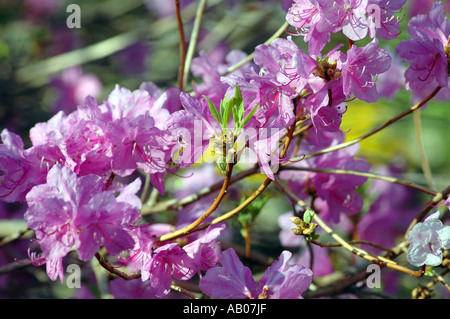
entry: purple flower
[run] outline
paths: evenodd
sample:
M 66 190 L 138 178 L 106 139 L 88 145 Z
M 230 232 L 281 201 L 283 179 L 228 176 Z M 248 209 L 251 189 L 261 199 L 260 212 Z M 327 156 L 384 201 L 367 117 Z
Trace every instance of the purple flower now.
M 428 13 L 431 6 L 437 0 L 412 0 L 408 1 L 409 6 L 408 7 L 408 16 L 413 17 L 420 14 L 424 14 Z M 446 13 L 450 12 L 450 4 L 448 1 L 446 4 L 444 0 L 445 10 Z
M 166 169 L 166 165 L 169 159 L 170 151 L 166 146 L 168 141 L 164 139 L 164 132 L 156 127 L 154 119 L 147 114 L 138 116 L 132 119 L 124 118 L 109 122 L 104 133 L 112 145 L 112 160 L 111 164 L 113 172 L 122 177 L 131 175 L 138 168 L 147 173 L 151 174 L 164 173 Z M 153 185 L 158 188 L 159 193 L 164 193 L 164 185 L 157 180 Z
M 221 133 L 220 125 L 212 116 L 207 106 L 196 98 L 186 93 L 181 93 L 179 98 L 184 109 L 175 112 L 171 114 L 167 122 L 167 128 L 168 132 L 175 141 L 172 150 L 171 159 L 181 167 L 187 167 L 198 161 L 208 147 L 212 138 Z
M 288 180 L 288 185 L 300 198 L 304 199 L 308 198 L 312 193 L 318 195 L 314 202 L 315 207 L 320 213 L 323 219 L 335 223 L 339 222 L 341 213 L 348 215 L 353 215 L 362 209 L 364 201 L 356 189 L 363 185 L 368 179 L 364 177 L 340 174 L 332 174 L 316 172 L 307 172 L 282 170 L 279 175 L 282 179 Z M 368 171 L 369 167 L 368 163 L 361 159 L 354 158 L 359 149 L 359 144 L 354 146 L 328 153 L 292 164 L 292 165 L 302 167 L 341 169 L 361 171 Z M 336 139 L 331 145 L 334 145 L 340 141 Z M 311 147 L 315 149 L 314 143 Z M 304 148 L 308 147 L 305 143 Z
M 1 136 L 3 144 L 0 144 L 0 200 L 7 202 L 23 201 L 27 192 L 33 186 L 28 178 L 28 172 L 31 171 L 31 164 L 25 159 L 22 139 L 17 135 L 5 129 L 1 132 Z
M 377 39 L 374 39 L 371 43 L 361 48 L 354 45 L 347 53 L 347 61 L 344 62 L 342 66 L 343 90 L 346 97 L 350 98 L 352 93 L 357 98 L 369 103 L 377 101 L 378 97 L 378 93 L 376 87 L 376 76 L 387 71 L 389 69 L 392 59 L 385 49 L 379 49 L 379 44 Z
M 139 216 L 137 210 L 126 203 L 117 201 L 112 193 L 108 192 L 103 192 L 93 196 L 83 208 L 79 210 L 73 224 L 74 228 L 80 231 L 75 242 L 80 260 L 88 260 L 93 257 L 100 247 L 105 247 L 112 255 L 116 255 L 125 250 L 133 246 L 134 242 L 132 238 L 124 228 L 127 225 L 136 222 Z
M 221 258 L 221 266 L 211 268 L 201 280 L 199 285 L 201 290 L 207 295 L 213 298 L 220 299 L 253 299 L 258 298 L 267 299 L 302 299 L 301 294 L 307 290 L 312 280 L 312 271 L 299 265 L 290 265 L 289 261 L 292 255 L 289 251 L 283 251 L 279 258 L 269 266 L 259 282 L 254 281 L 250 268 L 244 266 L 234 250 L 230 248 L 223 252 Z
M 425 219 L 423 223 L 417 223 L 412 229 L 408 235 L 408 239 L 411 245 L 408 248 L 407 259 L 410 264 L 419 267 L 424 265 L 435 266 L 439 266 L 442 262 L 443 255 L 443 250 L 450 249 L 450 226 L 445 226 L 439 219 L 439 212 L 436 212 Z
M 126 231 L 126 227 L 140 219 L 140 206 L 135 198 L 130 204 L 120 200 L 130 199 L 133 191 L 138 191 L 140 180 L 136 181 L 123 189 L 122 197 L 115 198 L 113 191 L 107 191 L 101 177 L 94 175 L 90 175 L 79 177 L 68 168 L 55 165 L 49 172 L 47 176 L 47 183 L 33 187 L 26 197 L 29 207 L 24 216 L 29 228 L 35 231 L 36 237 L 39 242 L 45 258 L 50 259 L 63 258 L 74 246 L 77 250 L 81 260 L 90 260 L 99 248 L 104 245 L 113 254 L 117 254 L 126 249 L 131 248 L 134 242 L 131 237 Z
M 53 281 L 60 279 L 61 283 L 65 282 L 64 281 L 64 276 L 63 259 L 62 257 L 53 259 L 48 259 L 44 257 L 46 256 L 41 255 L 37 256 L 35 252 L 30 252 L 29 248 L 28 254 L 30 261 L 23 264 L 31 264 L 35 266 L 39 266 L 46 265 L 46 271 L 49 278 Z M 18 262 L 21 263 L 23 262 Z
M 221 249 L 220 250 L 220 245 L 215 239 L 222 234 L 225 229 L 226 224 L 221 224 L 218 226 L 210 226 L 202 236 L 186 245 L 183 248 L 192 259 L 194 265 L 198 272 L 201 276 L 201 271 L 205 271 L 213 267 L 218 263 Z
M 134 241 L 134 244 L 132 248 L 128 250 L 128 257 L 119 257 L 119 261 L 132 272 L 140 271 L 142 281 L 147 281 L 150 277 L 150 270 L 148 266 L 152 258 L 154 249 L 156 249 L 156 238 L 171 231 L 172 226 L 168 224 L 143 224 L 131 228 L 129 232 Z
M 286 39 L 279 38 L 273 41 L 269 46 L 263 44 L 256 47 L 254 59 L 256 64 L 260 67 L 264 77 L 268 79 L 281 88 L 286 95 L 294 97 L 298 95 L 303 89 L 306 84 L 309 77 L 313 70 L 317 69 L 317 63 L 313 58 L 306 54 L 292 41 L 291 36 Z
M 404 73 L 406 69 L 401 58 L 395 53 L 388 51 L 392 58 L 393 59 L 390 68 L 384 73 L 380 74 L 377 80 L 377 90 L 379 94 L 379 97 L 393 99 L 400 90 L 405 87 Z
M 71 67 L 62 72 L 59 76 L 54 78 L 51 82 L 51 86 L 55 88 L 59 91 L 59 95 L 53 106 L 51 111 L 56 112 L 61 110 L 68 113 L 74 111 L 78 105 L 83 103 L 87 95 L 90 95 L 96 97 L 100 95 L 102 88 L 102 84 L 96 75 L 89 73 L 84 73 L 80 67 Z
M 115 299 L 158 299 L 162 297 L 155 294 L 155 289 L 151 285 L 150 281 L 145 281 L 145 282 L 138 280 L 132 280 L 128 281 L 121 278 L 116 278 L 110 282 L 110 291 Z
M 145 82 L 140 85 L 139 89 L 132 91 L 126 88 L 116 85 L 114 89 L 109 95 L 107 100 L 101 105 L 99 107 L 105 126 L 108 122 L 120 119 L 127 118 L 131 120 L 147 113 L 155 119 L 155 124 L 158 128 L 163 129 L 165 120 L 169 117 L 169 111 L 165 108 L 167 96 L 154 84 L 150 82 Z
M 345 36 L 354 41 L 361 40 L 367 35 L 368 27 L 366 12 L 368 0 L 336 0 L 334 1 L 326 1 L 327 4 L 323 12 L 324 17 L 331 27 L 332 26 L 337 30 L 341 29 Z M 321 3 L 324 4 L 324 0 Z
M 438 86 L 444 88 L 448 88 L 448 61 L 447 54 L 449 45 L 450 27 L 450 22 L 446 19 L 444 8 L 442 2 L 434 2 L 431 8 L 429 15 L 419 15 L 412 18 L 408 25 L 408 32 L 412 38 L 398 44 L 396 48 L 398 55 L 407 61 L 410 65 L 405 74 L 406 84 L 406 88 L 412 91 L 414 96 L 418 99 L 422 99 L 432 92 Z
M 253 143 L 253 148 L 251 145 L 250 148 L 256 155 L 262 172 L 270 179 L 275 180 L 274 174 L 278 169 L 280 164 L 281 164 L 287 160 L 287 158 L 280 158 L 281 150 L 281 146 L 279 145 L 279 141 L 283 134 L 284 134 L 285 130 L 271 129 L 269 133 L 271 134 L 268 137 L 265 129 L 258 140 Z
M 302 102 L 305 108 L 309 113 L 311 117 L 311 121 L 314 127 L 317 145 L 325 145 L 329 142 L 327 136 L 323 133 L 328 132 L 341 132 L 340 127 L 343 115 L 347 109 L 346 103 L 340 101 L 343 99 L 338 99 L 336 92 L 342 92 L 342 86 L 336 86 L 332 89 L 329 89 L 325 86 L 317 92 L 309 96 Z M 332 98 L 332 105 L 330 105 L 330 91 Z
M 151 286 L 155 290 L 155 294 L 159 296 L 167 295 L 170 291 L 170 287 L 173 279 L 182 280 L 189 280 L 195 273 L 195 269 L 192 258 L 176 243 L 171 243 L 160 247 L 155 250 L 151 259 L 146 266 L 149 270 Z
M 406 1 L 407 0 L 369 0 L 367 8 L 367 12 L 369 17 L 368 21 L 369 29 L 369 33 L 371 38 L 375 38 L 376 35 L 380 38 L 388 40 L 394 39 L 400 34 L 399 27 L 400 22 L 396 14 L 400 12 Z
M 326 8 L 326 2 L 319 0 L 306 0 L 302 1 L 298 0 L 294 0 L 294 4 L 290 7 L 286 16 L 286 20 L 297 29 L 296 33 L 289 33 L 295 35 L 304 36 L 304 41 L 309 43 L 309 53 L 312 55 L 318 55 L 325 46 L 328 41 L 330 41 L 330 34 L 335 30 L 328 23 L 324 17 Z
M 212 101 L 214 105 L 218 105 L 223 98 L 228 89 L 229 85 L 222 80 L 222 77 L 241 76 L 251 68 L 255 66 L 250 63 L 245 64 L 244 66 L 226 75 L 225 74 L 229 67 L 245 59 L 247 56 L 243 51 L 233 50 L 226 55 L 224 63 L 220 63 L 214 62 L 210 55 L 203 51 L 199 52 L 199 57 L 197 57 L 192 60 L 191 69 L 193 75 L 202 79 L 204 81 L 200 83 L 193 83 L 193 90 L 198 98 L 205 95 Z

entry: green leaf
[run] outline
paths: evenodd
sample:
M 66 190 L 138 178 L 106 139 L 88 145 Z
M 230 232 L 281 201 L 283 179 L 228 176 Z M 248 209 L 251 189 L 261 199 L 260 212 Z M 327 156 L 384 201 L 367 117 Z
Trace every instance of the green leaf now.
M 259 106 L 259 102 L 247 115 L 241 123 L 239 127 L 239 128 L 243 128 L 251 119 L 254 115 L 256 111 Z
M 223 120 L 224 116 L 225 110 L 229 102 L 228 97 L 227 99 L 226 93 L 224 97 L 221 101 L 220 104 L 220 116 Z
M 313 221 L 313 217 L 315 213 L 313 210 L 308 207 L 306 211 L 304 212 L 303 217 L 303 221 L 308 224 L 312 222 Z
M 203 95 L 203 97 L 207 100 L 210 111 L 213 117 L 220 123 L 221 123 L 221 119 L 219 114 L 215 106 L 212 102 L 207 96 Z
M 232 109 L 232 103 L 230 102 L 228 102 L 225 107 L 222 118 L 223 119 L 222 124 L 222 128 L 226 128 L 229 121 L 231 117 Z

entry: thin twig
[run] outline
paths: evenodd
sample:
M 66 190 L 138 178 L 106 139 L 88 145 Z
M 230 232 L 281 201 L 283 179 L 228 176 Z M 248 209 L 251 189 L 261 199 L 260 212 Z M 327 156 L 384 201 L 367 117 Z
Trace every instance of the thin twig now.
M 174 232 L 162 236 L 157 240 L 164 241 L 171 240 L 178 237 L 186 235 L 189 233 L 207 219 L 217 208 L 224 197 L 226 193 L 229 186 L 234 165 L 234 163 L 227 163 L 227 170 L 225 178 L 223 183 L 222 188 L 218 195 L 212 204 L 206 212 L 201 215 L 198 219 L 186 227 Z
M 185 62 L 183 74 L 183 87 L 185 88 L 187 84 L 188 77 L 190 70 L 190 66 L 194 55 L 199 33 L 204 11 L 206 6 L 206 0 L 200 0 L 197 10 L 193 28 L 191 35 L 187 52 Z
M 95 256 L 101 266 L 107 270 L 108 272 L 126 280 L 130 280 L 138 278 L 142 277 L 140 273 L 129 275 L 121 271 L 120 271 L 114 267 L 102 257 L 98 251 L 95 255 Z
M 221 181 L 204 188 L 196 193 L 192 194 L 180 199 L 171 199 L 164 201 L 162 201 L 154 205 L 144 205 L 141 211 L 141 215 L 146 215 L 150 214 L 159 213 L 170 210 L 178 210 L 192 203 L 221 189 L 223 182 Z M 245 178 L 254 174 L 260 169 L 256 164 L 254 167 L 238 173 L 230 179 L 230 185 Z
M 381 250 L 387 251 L 390 252 L 391 250 L 390 248 L 384 247 L 374 243 L 362 240 L 353 240 L 347 242 L 352 245 L 361 244 L 372 246 Z M 320 242 L 316 240 L 310 240 L 310 242 L 318 246 L 323 247 L 342 247 L 342 244 L 338 243 L 326 243 Z
M 185 38 L 182 19 L 181 18 L 181 13 L 179 0 L 175 0 L 175 4 L 176 14 L 177 25 L 180 41 L 179 47 L 180 51 L 180 61 L 178 77 L 178 81 L 179 89 L 183 91 L 183 77 L 185 64 L 186 54 L 186 47 Z
M 415 271 L 403 266 L 397 264 L 393 261 L 384 257 L 380 256 L 374 256 L 370 254 L 362 249 L 353 246 L 346 241 L 336 233 L 317 215 L 319 214 L 314 214 L 313 219 L 321 228 L 346 249 L 356 255 L 376 264 L 390 268 L 396 270 L 404 272 L 415 277 L 419 277 L 423 276 L 424 269 L 422 269 Z M 305 203 L 299 199 L 290 189 L 281 185 L 284 189 L 285 194 L 293 200 L 298 202 L 303 205 Z
M 421 115 L 420 109 L 413 112 L 414 126 L 418 147 L 420 157 L 421 167 L 428 185 L 430 188 L 434 188 L 433 178 L 431 170 L 426 154 L 425 149 L 422 132 Z
M 280 171 L 284 170 L 305 171 L 317 172 L 321 173 L 332 174 L 353 175 L 358 176 L 381 180 L 405 186 L 411 188 L 416 189 L 430 195 L 435 196 L 438 194 L 433 191 L 419 185 L 393 177 L 380 175 L 374 173 L 350 170 L 340 169 L 324 168 L 302 167 L 286 166 L 282 166 L 284 167 L 280 167 Z
M 442 200 L 444 200 L 449 196 L 450 192 L 450 186 L 449 186 L 441 192 L 436 194 L 436 195 L 422 210 L 414 219 L 410 224 L 406 232 L 405 233 L 404 238 L 407 239 L 409 233 L 414 226 L 418 222 L 419 222 Z
M 225 74 L 225 75 L 230 73 L 238 69 L 247 63 L 252 61 L 254 57 L 254 52 L 250 54 L 244 59 L 233 65 L 228 68 Z M 265 43 L 263 44 L 268 45 L 281 36 L 289 25 L 286 21 Z
M 430 95 L 420 102 L 416 104 L 407 110 L 403 112 L 374 129 L 359 137 L 359 138 L 330 147 L 326 148 L 314 153 L 302 155 L 298 157 L 290 159 L 290 162 L 295 162 L 306 158 L 310 158 L 330 152 L 345 148 L 358 143 L 367 138 L 382 130 L 401 119 L 406 116 L 410 114 L 424 105 L 436 95 L 442 87 L 437 87 Z

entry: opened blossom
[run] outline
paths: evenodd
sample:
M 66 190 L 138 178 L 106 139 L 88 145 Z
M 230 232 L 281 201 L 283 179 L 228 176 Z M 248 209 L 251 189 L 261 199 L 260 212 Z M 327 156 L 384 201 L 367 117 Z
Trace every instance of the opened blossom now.
M 155 289 L 155 294 L 163 296 L 168 294 L 170 292 L 170 288 L 173 279 L 182 280 L 189 280 L 195 274 L 195 270 L 192 258 L 176 243 L 169 243 L 154 250 L 152 258 L 148 263 L 149 275 L 152 288 Z
M 335 30 L 328 22 L 325 18 L 325 12 L 327 9 L 327 2 L 320 0 L 307 0 L 305 1 L 295 0 L 287 12 L 286 19 L 290 25 L 296 28 L 296 32 L 292 33 L 294 35 L 304 36 L 304 41 L 309 43 L 309 53 L 315 55 L 319 54 L 320 52 L 330 40 L 330 36 Z
M 344 93 L 347 98 L 350 98 L 352 94 L 357 98 L 369 103 L 378 101 L 378 92 L 376 88 L 376 81 L 378 74 L 384 73 L 389 69 L 392 59 L 386 50 L 379 48 L 379 44 L 377 39 L 375 39 L 370 43 L 363 47 L 358 47 L 354 45 L 347 52 L 347 61 L 344 62 L 342 66 L 343 88 Z
M 443 225 L 443 224 L 439 219 L 439 211 L 427 217 L 423 222 L 417 223 L 408 234 L 408 239 L 410 244 L 408 248 L 407 258 L 408 262 L 415 266 L 419 267 L 424 265 L 433 266 L 438 266 L 442 263 L 443 255 L 443 251 L 450 248 L 450 226 Z
M 395 39 L 400 33 L 400 19 L 399 17 L 406 0 L 369 0 L 367 8 L 369 33 L 371 38 L 375 38 L 375 36 L 383 39 L 390 40 Z
M 51 260 L 64 257 L 75 247 L 81 260 L 88 260 L 92 258 L 100 247 L 104 247 L 113 254 L 117 254 L 124 250 L 132 247 L 133 241 L 131 237 L 127 232 L 126 228 L 140 219 L 140 204 L 134 197 L 140 186 L 140 179 L 121 190 L 123 192 L 118 197 L 114 196 L 114 192 L 106 190 L 103 179 L 94 175 L 78 177 L 69 168 L 56 165 L 47 174 L 47 183 L 33 187 L 26 197 L 27 202 L 29 207 L 24 217 L 28 227 L 34 231 L 39 242 L 45 258 Z
M 292 255 L 289 251 L 283 251 L 278 259 L 272 263 L 258 282 L 254 279 L 250 268 L 244 266 L 234 250 L 230 248 L 224 251 L 221 256 L 221 266 L 210 268 L 200 282 L 200 288 L 204 293 L 213 298 L 220 299 L 302 299 L 301 294 L 306 291 L 311 283 L 313 274 L 311 270 L 302 266 L 289 263 Z
M 325 1 L 321 1 L 324 7 L 323 11 L 324 17 L 330 26 L 331 26 L 336 30 L 342 30 L 345 36 L 354 41 L 363 39 L 367 34 L 368 30 L 368 26 L 366 12 L 368 0 L 337 0 L 333 1 L 328 1 L 325 6 Z
M 450 21 L 446 18 L 444 7 L 441 2 L 434 2 L 431 7 L 428 15 L 418 15 L 412 18 L 408 25 L 408 32 L 412 38 L 399 43 L 396 48 L 398 55 L 404 59 L 409 63 L 409 68 L 405 71 L 406 88 L 411 91 L 415 99 L 420 100 L 427 96 L 438 86 L 443 88 L 436 98 L 448 96 L 448 56 L 450 51 L 449 47 L 450 31 Z

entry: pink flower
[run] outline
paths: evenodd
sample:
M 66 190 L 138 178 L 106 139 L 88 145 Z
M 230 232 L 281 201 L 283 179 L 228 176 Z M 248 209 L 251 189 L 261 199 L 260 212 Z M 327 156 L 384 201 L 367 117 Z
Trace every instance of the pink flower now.
M 68 68 L 52 80 L 51 85 L 59 91 L 58 98 L 52 107 L 52 111 L 56 112 L 61 110 L 70 113 L 76 109 L 77 105 L 82 104 L 87 96 L 90 95 L 96 97 L 100 95 L 102 88 L 102 84 L 96 75 L 89 73 L 84 73 L 80 66 Z
M 388 40 L 394 39 L 400 34 L 399 27 L 400 23 L 399 18 L 395 15 L 401 12 L 406 0 L 369 0 L 367 8 L 367 12 L 369 17 L 368 21 L 369 29 L 369 33 L 371 38 L 375 38 L 376 35 L 380 38 Z
M 139 189 L 141 180 L 137 180 L 123 189 L 120 195 L 116 198 L 113 192 L 105 190 L 105 185 L 101 177 L 94 175 L 78 177 L 69 168 L 56 165 L 47 174 L 47 183 L 33 187 L 27 195 L 26 199 L 29 207 L 24 216 L 29 228 L 34 230 L 44 255 L 45 259 L 55 259 L 64 257 L 74 246 L 77 250 L 81 260 L 90 260 L 99 248 L 103 246 L 113 254 L 117 254 L 124 250 L 131 248 L 134 242 L 125 229 L 140 218 L 140 205 L 136 199 L 132 199 L 133 193 Z
M 286 39 L 279 38 L 273 41 L 269 46 L 264 44 L 260 45 L 255 48 L 255 55 L 254 59 L 256 64 L 260 67 L 264 78 L 268 79 L 283 90 L 284 94 L 295 97 L 301 92 L 307 83 L 309 76 L 317 67 L 317 63 L 313 58 L 306 54 L 292 41 L 291 36 Z
M 222 234 L 225 229 L 226 224 L 221 224 L 217 226 L 211 226 L 197 239 L 187 244 L 183 248 L 192 259 L 194 265 L 198 273 L 201 277 L 201 271 L 205 271 L 217 265 L 219 258 L 221 249 L 219 244 L 215 239 Z
M 366 12 L 368 0 L 336 0 L 334 1 L 327 1 L 326 7 L 323 10 L 324 17 L 331 26 L 337 30 L 341 29 L 345 36 L 354 41 L 363 39 L 367 35 L 368 27 Z M 325 1 L 321 1 L 324 5 Z
M 288 180 L 288 186 L 301 198 L 306 199 L 312 194 L 316 195 L 314 203 L 315 208 L 319 211 L 323 219 L 335 223 L 339 222 L 341 214 L 352 215 L 361 210 L 363 206 L 363 200 L 358 192 L 357 188 L 364 185 L 368 178 L 342 174 L 333 174 L 317 172 L 307 172 L 282 170 L 279 175 L 282 179 Z M 368 163 L 362 159 L 355 159 L 355 156 L 359 149 L 359 145 L 355 145 L 347 148 L 331 152 L 295 163 L 290 165 L 302 167 L 340 169 L 353 170 L 366 172 L 369 168 Z M 335 139 L 331 146 L 339 142 L 341 140 Z M 317 148 L 313 144 L 310 148 L 314 149 Z M 304 149 L 309 146 L 304 144 Z
M 408 248 L 407 259 L 410 264 L 419 267 L 424 265 L 435 266 L 439 266 L 442 262 L 443 255 L 443 250 L 450 249 L 450 226 L 444 226 L 439 219 L 439 212 L 436 212 L 425 219 L 423 223 L 417 223 L 413 228 L 408 235 L 408 239 L 411 245 Z
M 221 258 L 221 266 L 211 268 L 201 280 L 199 285 L 201 290 L 207 295 L 213 298 L 220 299 L 302 299 L 301 294 L 307 290 L 312 280 L 312 271 L 299 265 L 295 265 L 288 264 L 292 255 L 289 251 L 283 251 L 278 259 L 270 265 L 258 283 L 254 280 L 250 268 L 244 266 L 234 250 L 231 247 L 223 252 Z
M 308 0 L 302 1 L 298 0 L 294 0 L 294 4 L 290 7 L 286 16 L 286 20 L 297 29 L 297 33 L 291 33 L 294 35 L 304 36 L 304 41 L 309 43 L 309 53 L 313 55 L 318 55 L 325 46 L 328 41 L 330 41 L 330 34 L 335 30 L 328 23 L 324 17 L 326 8 L 326 2 L 319 0 Z
M 156 127 L 154 119 L 147 114 L 138 116 L 132 119 L 124 118 L 109 122 L 105 130 L 105 135 L 112 145 L 112 157 L 111 166 L 114 173 L 122 177 L 131 175 L 138 168 L 147 173 L 151 174 L 164 173 L 166 169 L 166 165 L 169 159 L 170 151 L 166 146 L 166 140 L 164 140 L 164 132 Z M 156 181 L 153 185 L 162 193 L 164 193 L 164 185 Z
M 347 61 L 344 62 L 342 66 L 343 90 L 346 97 L 350 98 L 352 94 L 359 99 L 371 103 L 377 101 L 378 97 L 378 93 L 376 87 L 376 76 L 387 71 L 389 69 L 392 59 L 385 49 L 379 49 L 379 44 L 377 39 L 374 39 L 371 43 L 361 48 L 354 45 L 352 47 L 347 53 Z
M 406 88 L 411 91 L 416 99 L 422 99 L 429 95 L 437 86 L 444 88 L 439 94 L 448 94 L 448 60 L 447 53 L 449 45 L 450 27 L 450 23 L 446 17 L 442 2 L 435 2 L 431 7 L 429 15 L 419 15 L 412 18 L 408 25 L 408 32 L 412 38 L 399 43 L 396 48 L 398 55 L 407 61 L 410 65 L 405 74 L 406 84 Z
M 182 280 L 189 280 L 195 273 L 195 269 L 193 265 L 193 261 L 189 255 L 176 243 L 171 243 L 160 247 L 155 250 L 151 260 L 148 262 L 148 267 L 150 274 L 150 279 L 151 285 L 157 295 L 167 295 L 170 291 L 170 286 L 173 279 Z
M 5 129 L 1 132 L 1 136 L 3 144 L 0 144 L 0 200 L 8 202 L 23 201 L 26 194 L 33 185 L 28 178 L 28 174 L 31 169 L 30 163 L 25 159 L 22 140 L 19 136 Z

